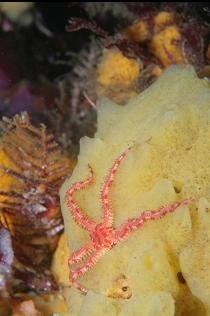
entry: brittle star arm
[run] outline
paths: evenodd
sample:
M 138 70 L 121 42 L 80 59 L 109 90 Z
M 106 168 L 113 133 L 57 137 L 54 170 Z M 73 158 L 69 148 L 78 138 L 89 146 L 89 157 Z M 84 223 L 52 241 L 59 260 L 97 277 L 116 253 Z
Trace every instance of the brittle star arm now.
M 111 205 L 109 197 L 109 194 L 111 186 L 118 168 L 121 163 L 123 159 L 128 153 L 131 147 L 130 147 L 120 155 L 115 161 L 106 179 L 101 191 L 101 198 L 103 213 L 103 223 L 108 226 L 112 226 L 113 222 L 113 218 L 111 209 Z
M 73 252 L 73 253 L 69 259 L 69 266 L 71 270 L 71 266 L 81 261 L 85 256 L 90 254 L 90 253 L 94 251 L 94 248 L 92 240 L 91 242 L 90 242 L 81 248 Z
M 89 164 L 88 166 L 89 168 L 89 174 L 87 179 L 83 181 L 77 182 L 72 184 L 67 192 L 66 196 L 67 200 L 67 203 L 71 211 L 71 213 L 76 223 L 84 229 L 90 232 L 93 230 L 96 225 L 96 223 L 92 220 L 90 219 L 86 216 L 81 213 L 79 208 L 73 197 L 74 192 L 85 188 L 90 185 L 93 181 L 93 171 Z
M 80 268 L 77 269 L 73 271 L 71 271 L 70 277 L 73 285 L 74 285 L 80 290 L 84 293 L 87 293 L 87 289 L 81 285 L 81 284 L 77 282 L 77 279 L 90 269 L 92 266 L 96 264 L 99 259 L 106 251 L 107 250 L 103 248 L 98 250 L 92 255 L 92 257 L 88 259 L 86 263 Z
M 116 233 L 116 238 L 118 242 L 123 240 L 128 236 L 131 231 L 137 229 L 141 228 L 144 224 L 145 223 L 150 220 L 156 220 L 161 218 L 165 216 L 166 214 L 174 212 L 179 206 L 186 205 L 190 204 L 194 199 L 195 198 L 190 198 L 179 202 L 177 202 L 169 206 L 162 207 L 158 210 L 150 211 L 146 211 L 140 214 L 140 216 L 136 218 L 130 219 L 124 224 L 120 227 L 120 228 Z

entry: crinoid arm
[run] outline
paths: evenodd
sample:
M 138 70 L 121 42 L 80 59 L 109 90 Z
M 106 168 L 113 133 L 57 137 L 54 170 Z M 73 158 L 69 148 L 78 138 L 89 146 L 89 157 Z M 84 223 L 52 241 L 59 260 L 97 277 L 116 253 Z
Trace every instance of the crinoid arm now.
M 53 253 L 56 248 L 59 237 L 63 230 L 63 221 L 60 209 L 59 196 L 58 192 L 61 185 L 65 179 L 71 172 L 70 160 L 63 156 L 59 147 L 52 134 L 48 132 L 46 127 L 43 123 L 36 127 L 31 123 L 29 115 L 25 112 L 12 118 L 8 118 L 4 117 L 0 123 L 1 135 L 0 153 L 3 158 L 0 162 L 0 169 L 3 180 L 4 178 L 9 179 L 9 184 L 2 187 L 0 194 L 0 221 L 2 225 L 10 231 L 15 259 L 25 269 L 31 268 L 36 273 L 41 275 L 50 266 Z M 34 290 L 40 290 L 35 287 Z

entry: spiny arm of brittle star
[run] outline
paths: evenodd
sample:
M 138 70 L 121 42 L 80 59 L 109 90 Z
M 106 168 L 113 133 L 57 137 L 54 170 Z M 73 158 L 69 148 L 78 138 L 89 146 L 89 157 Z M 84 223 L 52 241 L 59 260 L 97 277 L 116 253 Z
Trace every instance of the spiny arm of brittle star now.
M 101 191 L 101 198 L 103 213 L 103 221 L 106 225 L 111 226 L 112 226 L 113 222 L 113 218 L 112 214 L 110 201 L 109 196 L 110 189 L 116 173 L 118 168 L 122 161 L 127 155 L 131 147 L 130 147 L 122 153 L 115 161 L 106 179 Z
M 117 232 L 116 234 L 116 238 L 119 242 L 120 241 L 126 238 L 132 230 L 139 229 L 148 221 L 151 220 L 157 220 L 165 216 L 166 214 L 174 212 L 179 206 L 182 206 L 190 204 L 194 199 L 195 198 L 191 198 L 180 201 L 168 206 L 162 207 L 158 210 L 148 211 L 146 211 L 142 213 L 136 218 L 130 219 L 124 224 L 121 227 Z
M 85 258 L 83 257 L 85 257 L 90 254 L 94 251 L 94 247 L 92 242 L 91 242 L 87 244 L 83 247 L 75 251 L 74 251 L 69 260 L 69 266 L 71 270 L 71 266 L 79 262 Z
M 84 229 L 90 232 L 93 230 L 96 225 L 96 223 L 92 220 L 90 219 L 86 216 L 82 214 L 78 206 L 73 197 L 74 192 L 85 188 L 90 185 L 93 181 L 93 173 L 92 169 L 89 164 L 88 166 L 89 168 L 89 174 L 87 179 L 83 181 L 82 181 L 72 184 L 67 192 L 66 196 L 67 200 L 67 203 L 71 211 L 71 213 L 76 223 Z
M 79 290 L 80 290 L 81 293 L 85 295 L 88 293 L 88 290 L 82 285 L 78 282 L 77 281 L 76 279 L 73 283 L 72 281 L 72 285 L 73 285 Z M 71 273 L 70 275 L 70 280 L 71 278 Z
M 77 279 L 80 277 L 94 266 L 100 258 L 106 251 L 105 249 L 99 249 L 90 257 L 82 267 L 70 272 L 71 281 L 76 287 L 77 285 Z

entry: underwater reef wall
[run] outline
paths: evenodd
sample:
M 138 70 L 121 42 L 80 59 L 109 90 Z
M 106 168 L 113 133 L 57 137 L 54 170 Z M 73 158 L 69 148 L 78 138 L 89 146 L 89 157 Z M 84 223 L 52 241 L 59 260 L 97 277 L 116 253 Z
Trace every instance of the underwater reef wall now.
M 71 251 L 75 251 L 90 242 L 89 233 L 75 222 L 66 201 L 66 194 L 72 183 L 87 180 L 90 165 L 93 173 L 93 183 L 82 190 L 75 191 L 73 196 L 82 214 L 98 223 L 102 222 L 101 190 L 116 158 L 131 146 L 129 152 L 120 165 L 110 187 L 110 198 L 115 228 L 118 228 L 130 218 L 137 218 L 142 211 L 157 209 L 164 205 L 170 205 L 178 201 L 195 196 L 195 201 L 188 205 L 181 205 L 175 212 L 155 221 L 148 221 L 140 229 L 130 232 L 128 238 L 118 244 L 99 258 L 92 268 L 77 279 L 88 291 L 85 296 L 73 286 L 65 291 L 69 304 L 69 315 L 89 316 L 98 315 L 120 316 L 129 315 L 153 316 L 210 315 L 210 275 L 209 271 L 210 253 L 210 215 L 209 211 L 210 167 L 210 86 L 207 80 L 198 78 L 192 66 L 172 66 L 157 81 L 139 95 L 133 98 L 124 106 L 119 106 L 105 98 L 98 101 L 98 129 L 94 138 L 84 137 L 81 141 L 78 163 L 72 175 L 63 185 L 60 193 L 66 232 Z M 88 259 L 79 263 L 80 268 L 84 266 Z

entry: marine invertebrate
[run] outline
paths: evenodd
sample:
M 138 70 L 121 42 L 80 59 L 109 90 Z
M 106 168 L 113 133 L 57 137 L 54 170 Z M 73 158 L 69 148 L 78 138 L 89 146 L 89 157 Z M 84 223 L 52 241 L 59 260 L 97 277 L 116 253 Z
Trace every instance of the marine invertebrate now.
M 9 232 L 1 226 L 0 227 L 0 300 L 3 296 L 3 298 L 7 297 L 10 289 L 12 277 L 12 265 L 14 257 L 13 251 L 12 249 L 11 238 Z
M 198 78 L 193 68 L 189 66 L 175 66 L 166 70 L 159 80 L 123 107 L 104 99 L 97 103 L 98 110 L 98 129 L 94 138 L 85 137 L 81 142 L 81 147 L 77 165 L 73 174 L 64 184 L 61 190 L 61 202 L 68 242 L 72 251 L 80 248 L 90 241 L 88 232 L 75 223 L 66 200 L 66 194 L 73 183 L 86 179 L 88 172 L 88 162 L 94 170 L 94 183 L 85 189 L 75 192 L 73 196 L 82 213 L 100 224 L 102 213 L 100 197 L 100 190 L 115 159 L 130 143 L 135 145 L 118 169 L 109 193 L 114 219 L 114 224 L 117 229 L 130 218 L 138 217 L 141 210 L 158 209 L 162 205 L 169 205 L 186 197 L 196 196 L 197 200 L 191 205 L 181 206 L 174 212 L 156 221 L 149 221 L 140 229 L 131 232 L 128 238 L 106 253 L 89 272 L 83 274 L 78 280 L 89 291 L 85 297 L 73 286 L 66 290 L 65 296 L 68 303 L 70 313 L 80 316 L 88 315 L 138 315 L 140 310 L 144 315 L 189 315 L 204 316 L 209 302 L 208 298 L 210 294 L 208 273 L 209 265 L 209 237 L 209 223 L 210 217 L 209 208 L 201 207 L 199 199 L 209 200 L 210 170 L 209 152 L 210 114 L 210 93 L 208 81 Z M 125 281 L 133 295 L 128 299 L 122 297 L 123 292 L 120 280 Z M 76 268 L 86 263 L 85 259 L 72 267 Z M 200 223 L 199 217 L 200 212 L 205 224 L 205 228 Z M 194 246 L 196 236 L 200 231 L 198 243 Z M 123 274 L 127 279 L 119 279 Z M 186 282 L 181 279 L 181 273 Z
M 168 67 L 175 64 L 193 64 L 202 77 L 204 69 L 205 71 L 204 76 L 209 77 L 209 69 L 205 67 L 209 64 L 208 54 L 209 36 L 209 27 L 202 22 L 195 13 L 191 12 L 190 7 L 187 8 L 186 4 L 179 5 L 174 3 L 170 6 L 165 4 L 156 5 L 152 3 L 117 3 L 115 8 L 111 7 L 109 2 L 102 6 L 94 3 L 90 3 L 82 5 L 90 19 L 73 19 L 68 27 L 68 31 L 76 31 L 85 28 L 100 36 L 101 40 L 101 46 L 109 50 L 111 55 L 116 51 L 112 49 L 117 47 L 127 60 L 131 59 L 140 64 L 140 68 L 134 82 L 130 85 L 129 90 L 126 83 L 122 84 L 120 80 L 116 84 L 120 71 L 123 71 L 123 66 L 121 69 L 122 58 L 120 58 L 117 65 L 119 70 L 114 73 L 113 63 L 106 51 L 102 53 L 102 58 L 98 62 L 98 68 L 102 68 L 104 72 L 96 74 L 96 81 L 100 84 L 93 88 L 94 93 L 98 96 L 106 96 L 119 104 L 124 104 L 131 98 L 151 85 L 161 74 Z M 113 15 L 119 20 L 115 22 L 117 26 L 112 34 L 101 31 L 105 25 L 99 28 L 100 22 L 99 15 L 107 18 Z M 112 83 L 108 85 L 101 82 L 101 78 L 106 72 L 112 74 Z M 83 81 L 83 90 L 87 90 L 86 86 L 88 81 Z M 125 16 L 123 18 L 122 11 Z
M 85 188 L 93 182 L 93 169 L 89 166 L 90 171 L 88 178 L 84 181 L 78 182 L 71 185 L 66 195 L 68 206 L 70 207 L 72 215 L 76 223 L 79 225 L 89 233 L 91 241 L 81 248 L 73 253 L 69 260 L 70 276 L 73 285 L 74 285 L 84 293 L 88 292 L 82 285 L 78 283 L 77 279 L 92 267 L 99 259 L 102 255 L 111 249 L 120 242 L 127 238 L 131 231 L 141 228 L 147 221 L 160 219 L 167 214 L 175 211 L 180 206 L 190 204 L 193 200 L 193 198 L 186 199 L 168 206 L 161 207 L 159 210 L 147 211 L 142 212 L 137 218 L 129 218 L 119 229 L 115 229 L 113 223 L 113 218 L 109 196 L 111 186 L 115 175 L 122 161 L 127 155 L 131 147 L 130 147 L 122 153 L 115 161 L 105 181 L 101 191 L 101 198 L 103 214 L 101 223 L 98 223 L 81 214 L 78 206 L 72 197 L 74 192 Z M 74 269 L 73 266 L 83 260 L 88 255 L 92 253 L 92 255 L 82 267 Z
M 98 61 L 101 54 L 101 46 L 92 38 L 89 46 L 78 53 L 80 54 L 75 54 L 71 63 L 74 65 L 71 72 L 66 75 L 62 76 L 62 80 L 60 79 L 58 84 L 59 96 L 56 100 L 55 108 L 51 109 L 50 108 L 45 110 L 45 114 L 48 119 L 52 131 L 62 148 L 63 152 L 69 153 L 70 151 L 72 155 L 78 154 L 78 146 L 80 138 L 84 136 L 84 135 L 93 136 L 96 130 L 96 111 L 92 104 L 90 104 L 90 100 L 96 101 L 96 94 L 94 88 L 95 80 L 93 75 Z M 92 80 L 89 80 L 91 76 Z
M 125 20 L 126 21 L 131 21 L 135 18 L 135 14 L 129 10 L 128 5 L 127 3 L 119 2 L 112 2 L 114 3 L 106 2 L 80 2 L 79 5 L 77 1 L 76 6 L 80 5 L 88 14 L 88 15 L 91 19 L 94 18 L 98 17 L 98 16 L 103 18 L 109 15 L 119 19 L 120 18 Z
M 186 64 L 191 63 L 195 65 L 195 67 L 199 68 L 204 65 L 206 61 L 205 54 L 206 48 L 204 44 L 208 31 L 202 23 L 199 24 L 195 18 L 191 17 L 186 22 L 186 18 L 181 14 L 176 13 L 176 11 L 167 10 L 163 9 L 162 11 L 150 12 L 146 14 L 144 18 L 142 17 L 132 25 L 123 31 L 126 38 L 141 45 L 146 44 L 148 52 L 146 54 L 149 52 L 156 58 L 156 64 L 160 66 L 161 70 L 173 64 Z
M 126 100 L 135 95 L 134 87 L 136 86 L 139 75 L 141 72 L 141 62 L 133 58 L 129 58 L 123 55 L 121 51 L 115 48 L 114 49 L 106 50 L 103 55 L 103 57 L 97 68 L 97 80 L 96 91 L 98 96 L 102 95 L 107 97 L 113 100 L 117 103 L 121 104 L 125 103 Z
M 38 127 L 33 126 L 27 113 L 21 115 L 17 115 L 12 119 L 4 118 L 1 123 L 1 127 L 3 132 L 1 140 L 1 149 L 7 158 L 7 163 L 1 160 L 1 169 L 2 177 L 9 177 L 10 181 L 4 187 L 4 180 L 2 180 L 2 187 L 0 193 L 0 220 L 3 226 L 10 230 L 12 241 L 12 246 L 14 251 L 15 257 L 19 264 L 15 269 L 15 277 L 23 281 L 23 284 L 19 284 L 20 288 L 24 287 L 40 291 L 57 287 L 54 280 L 46 272 L 50 265 L 53 252 L 56 248 L 59 237 L 63 230 L 63 221 L 60 210 L 60 206 L 58 192 L 60 186 L 71 169 L 70 161 L 61 155 L 59 147 L 52 134 L 48 134 L 45 125 Z M 47 281 L 52 283 L 46 287 Z M 32 269 L 30 273 L 28 272 L 28 268 Z M 26 278 L 25 273 L 29 273 Z
M 72 18 L 69 20 L 69 24 L 67 27 L 67 31 L 71 32 L 80 30 L 81 29 L 86 29 L 90 30 L 95 33 L 103 37 L 105 37 L 109 34 L 103 30 L 93 21 L 89 21 L 84 19 L 78 18 Z

